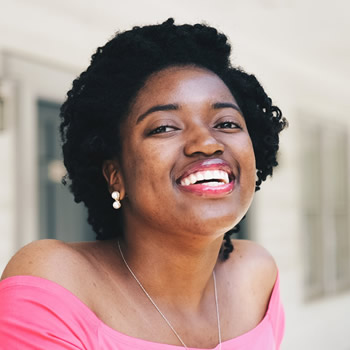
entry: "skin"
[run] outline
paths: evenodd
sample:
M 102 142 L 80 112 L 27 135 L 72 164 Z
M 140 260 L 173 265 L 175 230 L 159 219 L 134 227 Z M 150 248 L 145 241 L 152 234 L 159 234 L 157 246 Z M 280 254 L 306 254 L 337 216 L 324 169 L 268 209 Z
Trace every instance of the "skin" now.
M 125 226 L 123 238 L 120 242 L 125 258 L 146 289 L 189 347 L 211 348 L 217 345 L 218 340 L 212 270 L 216 271 L 222 334 L 223 341 L 236 337 L 254 328 L 264 317 L 277 272 L 276 266 L 270 255 L 259 245 L 246 241 L 234 241 L 235 249 L 228 261 L 222 262 L 217 260 L 224 233 L 238 223 L 250 206 L 255 189 L 255 159 L 251 141 L 244 119 L 234 98 L 222 80 L 213 73 L 200 68 L 187 66 L 167 68 L 152 75 L 136 96 L 126 120 L 122 126 L 122 155 L 117 159 L 106 161 L 102 170 L 111 192 L 120 191 Z M 77 296 L 108 326 L 131 336 L 151 341 L 181 346 L 178 340 L 143 293 L 123 264 L 115 240 L 107 241 L 69 244 L 49 239 L 33 243 L 21 249 L 8 264 L 2 278 L 17 275 L 34 275 L 49 279 L 65 287 Z M 235 187 L 231 193 L 211 198 L 183 191 L 176 181 L 191 164 L 205 159 L 220 159 L 228 163 L 235 175 Z M 176 105 L 171 110 L 155 111 L 145 114 L 150 108 L 160 105 Z M 213 108 L 213 103 L 229 103 L 237 107 Z

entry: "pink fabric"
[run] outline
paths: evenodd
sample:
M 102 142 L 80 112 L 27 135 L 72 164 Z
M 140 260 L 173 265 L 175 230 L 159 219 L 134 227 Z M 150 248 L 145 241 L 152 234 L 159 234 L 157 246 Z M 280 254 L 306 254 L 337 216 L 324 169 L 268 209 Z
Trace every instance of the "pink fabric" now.
M 0 350 L 26 350 L 30 349 L 53 350 L 60 350 L 64 349 L 75 350 L 79 349 L 94 350 L 180 350 L 182 347 L 150 342 L 130 337 L 107 326 L 82 302 L 74 295 L 66 289 L 52 281 L 32 276 L 14 276 L 0 282 Z M 279 294 L 279 278 L 277 278 L 270 300 L 267 312 L 263 320 L 252 330 L 238 337 L 222 343 L 222 350 L 278 350 L 282 340 L 284 329 L 284 313 Z

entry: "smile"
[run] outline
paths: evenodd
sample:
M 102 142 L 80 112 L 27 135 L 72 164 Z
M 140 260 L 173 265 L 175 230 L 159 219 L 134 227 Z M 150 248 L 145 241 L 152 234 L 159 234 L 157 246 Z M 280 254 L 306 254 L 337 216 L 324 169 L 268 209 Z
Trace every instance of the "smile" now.
M 199 171 L 195 173 L 193 173 L 183 179 L 182 179 L 180 184 L 183 186 L 187 186 L 195 184 L 204 184 L 211 186 L 218 186 L 224 184 L 222 183 L 227 184 L 230 182 L 229 179 L 229 174 L 226 172 L 222 170 L 208 170 L 204 171 Z
M 233 191 L 234 187 L 235 179 L 228 164 L 220 159 L 214 160 L 212 159 L 199 162 L 191 166 L 177 182 L 181 190 L 188 192 L 191 192 L 200 196 L 211 197 L 221 197 L 222 195 L 226 195 Z

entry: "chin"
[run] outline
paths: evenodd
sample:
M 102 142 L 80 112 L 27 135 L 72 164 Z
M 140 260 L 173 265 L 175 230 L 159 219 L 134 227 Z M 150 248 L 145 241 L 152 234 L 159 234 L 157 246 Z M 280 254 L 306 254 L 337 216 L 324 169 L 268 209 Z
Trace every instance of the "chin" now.
M 238 215 L 217 216 L 211 218 L 207 216 L 206 218 L 198 221 L 192 220 L 192 232 L 194 232 L 198 235 L 203 236 L 212 236 L 216 237 L 224 235 L 227 232 L 233 229 L 241 220 L 244 217 L 245 213 Z

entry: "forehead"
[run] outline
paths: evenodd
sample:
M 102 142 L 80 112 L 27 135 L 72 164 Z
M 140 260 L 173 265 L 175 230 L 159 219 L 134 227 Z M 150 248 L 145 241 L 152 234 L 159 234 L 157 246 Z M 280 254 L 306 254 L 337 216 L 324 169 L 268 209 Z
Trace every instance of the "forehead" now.
M 167 68 L 152 74 L 146 81 L 144 85 L 137 94 L 132 104 L 130 111 L 130 116 L 136 113 L 142 113 L 142 111 L 156 104 L 175 103 L 180 105 L 182 104 L 210 103 L 214 103 L 218 101 L 232 102 L 236 103 L 235 99 L 226 85 L 216 74 L 211 71 L 199 67 L 185 66 L 177 66 Z

